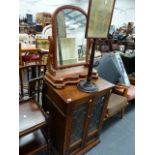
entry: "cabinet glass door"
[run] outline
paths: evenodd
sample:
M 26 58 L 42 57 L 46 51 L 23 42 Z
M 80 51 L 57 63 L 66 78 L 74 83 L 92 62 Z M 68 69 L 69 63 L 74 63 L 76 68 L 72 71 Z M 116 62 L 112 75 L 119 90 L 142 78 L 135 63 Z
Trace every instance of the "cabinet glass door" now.
M 100 120 L 101 116 L 104 103 L 105 97 L 103 96 L 99 96 L 97 99 L 97 100 L 93 108 L 92 116 L 90 121 L 89 128 L 88 129 L 89 133 L 95 130 L 96 129 L 100 128 L 99 127 Z
M 87 108 L 88 104 L 83 104 L 81 105 L 74 110 L 72 114 L 72 122 L 71 135 L 70 144 L 72 144 L 81 138 L 82 138 L 83 134 L 84 125 L 86 118 L 87 112 Z

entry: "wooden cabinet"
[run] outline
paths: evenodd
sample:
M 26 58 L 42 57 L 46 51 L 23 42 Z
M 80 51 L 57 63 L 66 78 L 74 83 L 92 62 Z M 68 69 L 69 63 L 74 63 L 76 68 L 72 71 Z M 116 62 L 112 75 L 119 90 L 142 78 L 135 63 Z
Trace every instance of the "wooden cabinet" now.
M 51 117 L 51 129 L 52 147 L 56 155 L 72 155 L 76 154 L 78 155 L 82 154 L 100 142 L 99 137 L 100 130 L 102 126 L 103 119 L 105 115 L 107 104 L 109 97 L 113 84 L 99 78 L 99 79 L 93 81 L 98 85 L 99 91 L 95 93 L 88 93 L 82 92 L 78 90 L 76 85 L 69 85 L 62 89 L 57 89 L 53 87 L 46 79 L 44 79 L 43 102 L 43 107 L 45 111 L 50 111 Z

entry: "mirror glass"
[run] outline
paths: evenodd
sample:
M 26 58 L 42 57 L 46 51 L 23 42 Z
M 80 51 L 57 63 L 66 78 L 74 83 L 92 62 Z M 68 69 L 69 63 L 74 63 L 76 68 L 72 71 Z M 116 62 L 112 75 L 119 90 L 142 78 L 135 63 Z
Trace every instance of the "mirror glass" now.
M 60 11 L 59 11 L 56 17 L 56 25 L 57 43 L 57 62 L 58 66 L 66 65 L 70 65 L 80 63 L 85 63 L 86 61 L 86 41 L 85 37 L 86 21 L 86 17 L 84 14 L 79 11 L 71 9 L 65 9 Z

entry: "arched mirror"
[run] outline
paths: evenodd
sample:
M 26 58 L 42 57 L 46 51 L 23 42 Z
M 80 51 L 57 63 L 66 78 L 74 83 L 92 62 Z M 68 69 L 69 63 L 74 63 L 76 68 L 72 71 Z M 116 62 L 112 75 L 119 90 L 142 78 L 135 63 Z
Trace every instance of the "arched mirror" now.
M 53 27 L 53 34 L 55 58 L 55 64 L 56 68 L 62 68 L 68 66 L 68 67 L 77 65 L 76 66 L 85 64 L 86 62 L 87 41 L 85 38 L 86 25 L 87 17 L 86 13 L 81 9 L 77 7 L 68 5 L 59 8 L 54 12 L 53 17 L 52 23 Z
M 87 16 L 85 12 L 80 8 L 75 6 L 67 5 L 60 7 L 53 13 L 52 20 L 52 37 L 49 37 L 50 45 L 48 61 L 48 69 L 45 75 L 44 79 L 51 83 L 54 87 L 59 88 L 63 88 L 65 85 L 70 84 L 76 84 L 82 79 L 86 78 L 88 73 L 89 59 L 90 43 L 85 37 L 86 28 Z M 93 79 L 98 77 L 98 73 L 94 70 L 92 74 Z

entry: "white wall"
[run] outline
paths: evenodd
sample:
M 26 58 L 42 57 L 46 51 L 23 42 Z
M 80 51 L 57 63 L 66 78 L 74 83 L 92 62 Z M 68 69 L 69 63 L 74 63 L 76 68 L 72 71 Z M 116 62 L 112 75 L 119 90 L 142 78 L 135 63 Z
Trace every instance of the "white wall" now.
M 35 14 L 38 12 L 48 12 L 52 13 L 56 8 L 60 6 L 69 4 L 79 6 L 85 10 L 87 13 L 88 5 L 88 0 L 20 0 L 19 2 L 20 8 L 19 13 L 22 18 L 26 13 L 30 13 L 34 15 L 33 17 L 35 18 Z M 123 25 L 124 23 L 133 22 L 135 21 L 135 0 L 116 0 L 116 2 L 113 16 L 112 23 L 114 25 L 116 25 L 116 27 L 119 27 Z
M 112 20 L 112 25 L 116 25 L 116 27 L 119 27 L 125 24 L 124 23 L 128 24 L 126 23 L 130 22 L 135 22 L 135 0 L 116 0 L 115 7 Z
M 88 4 L 88 0 L 20 0 L 19 3 L 19 13 L 20 17 L 22 17 L 26 15 L 28 13 L 33 14 L 34 19 L 37 12 L 47 12 L 51 13 L 57 8 L 63 5 L 73 5 L 80 6 L 82 9 L 87 10 Z M 83 3 L 80 2 L 82 1 Z

